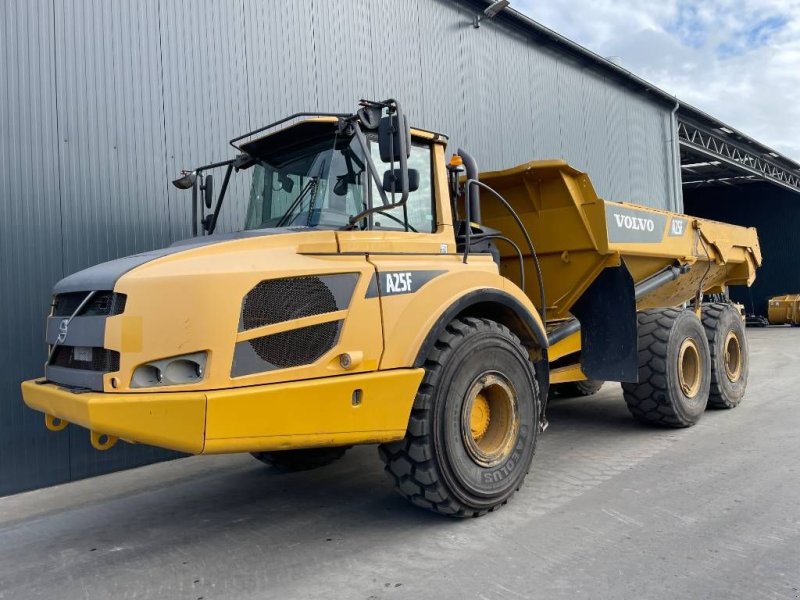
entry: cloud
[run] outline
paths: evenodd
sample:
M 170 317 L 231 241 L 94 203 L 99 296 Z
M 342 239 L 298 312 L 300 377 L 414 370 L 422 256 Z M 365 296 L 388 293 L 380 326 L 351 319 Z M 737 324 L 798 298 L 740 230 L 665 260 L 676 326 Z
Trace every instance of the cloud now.
M 537 0 L 518 0 L 513 6 L 537 21 L 603 56 L 611 57 L 622 66 L 672 94 L 796 160 L 800 160 L 800 102 L 797 97 L 800 86 L 800 0 L 662 0 L 658 2 L 642 2 L 635 0 L 574 0 L 570 2 L 541 2 Z

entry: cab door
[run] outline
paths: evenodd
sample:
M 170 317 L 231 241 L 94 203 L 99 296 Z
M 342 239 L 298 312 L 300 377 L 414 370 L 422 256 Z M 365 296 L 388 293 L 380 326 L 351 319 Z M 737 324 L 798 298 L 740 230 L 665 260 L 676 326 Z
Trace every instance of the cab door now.
M 419 172 L 419 187 L 409 194 L 405 209 L 408 219 L 408 231 L 405 227 L 405 215 L 402 207 L 383 212 L 374 213 L 370 230 L 337 231 L 340 253 L 345 254 L 363 254 L 374 269 L 374 275 L 366 292 L 367 298 L 379 302 L 382 319 L 383 338 L 393 345 L 410 343 L 419 334 L 420 318 L 409 319 L 409 314 L 421 311 L 430 315 L 441 310 L 442 299 L 449 296 L 445 293 L 419 293 L 442 285 L 447 275 L 468 271 L 492 269 L 493 265 L 483 265 L 479 257 L 466 266 L 457 254 L 449 208 L 443 145 L 427 141 L 413 140 L 408 165 Z M 383 167 L 375 143 L 371 148 L 373 160 L 378 168 Z M 388 366 L 382 359 L 381 368 L 409 366 L 392 361 Z M 373 183 L 372 198 L 378 197 Z

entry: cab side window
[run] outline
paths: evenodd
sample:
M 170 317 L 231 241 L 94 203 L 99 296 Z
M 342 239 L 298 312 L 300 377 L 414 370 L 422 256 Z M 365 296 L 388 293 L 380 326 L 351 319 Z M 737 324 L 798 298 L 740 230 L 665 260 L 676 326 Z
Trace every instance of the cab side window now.
M 432 180 L 432 153 L 429 145 L 412 142 L 408 164 L 408 168 L 417 170 L 419 174 L 419 186 L 417 190 L 409 193 L 406 207 L 409 225 L 412 231 L 431 233 L 435 231 L 436 226 Z M 404 231 L 404 220 L 403 207 L 399 207 L 389 210 L 375 213 L 373 220 L 373 229 L 397 230 Z M 371 141 L 370 148 L 372 159 L 380 172 L 382 168 L 388 170 L 391 166 L 381 161 L 377 141 Z M 378 206 L 380 202 L 380 197 L 373 181 L 372 184 L 372 198 L 373 206 Z M 395 196 L 399 200 L 399 193 Z M 395 168 L 400 167 L 396 163 Z M 391 198 L 388 192 L 387 197 Z

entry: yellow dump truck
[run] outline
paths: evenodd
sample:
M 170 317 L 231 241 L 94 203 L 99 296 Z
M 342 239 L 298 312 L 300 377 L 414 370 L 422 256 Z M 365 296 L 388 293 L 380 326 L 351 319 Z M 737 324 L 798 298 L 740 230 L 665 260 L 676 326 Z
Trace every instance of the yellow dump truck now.
M 741 320 L 728 303 L 702 304 L 703 293 L 724 293 L 727 285 L 752 283 L 761 259 L 755 230 L 598 198 L 587 175 L 559 160 L 535 161 L 501 171 L 480 173 L 473 157 L 461 149 L 447 161 L 445 135 L 409 127 L 398 102 L 363 102 L 354 114 L 297 114 L 232 140 L 236 157 L 186 172 L 173 184 L 191 190 L 198 237 L 166 248 L 107 262 L 72 275 L 55 284 L 46 337 L 49 353 L 42 378 L 21 384 L 25 403 L 44 414 L 46 426 L 55 432 L 72 423 L 89 429 L 91 443 L 100 451 L 121 440 L 199 454 L 246 452 L 283 470 L 306 469 L 333 461 L 351 445 L 379 443 L 379 453 L 398 492 L 418 506 L 453 516 L 479 516 L 505 503 L 524 480 L 545 421 L 549 385 L 620 380 L 632 415 L 643 422 L 677 427 L 693 425 L 708 405 L 731 408 L 741 401 L 747 382 L 747 345 Z M 231 177 L 249 177 L 249 204 L 242 231 L 214 233 Z M 215 200 L 210 169 L 226 169 L 220 192 Z
M 769 299 L 768 304 L 768 320 L 771 325 L 782 325 L 789 324 L 793 326 L 800 326 L 800 294 L 787 294 L 776 296 Z

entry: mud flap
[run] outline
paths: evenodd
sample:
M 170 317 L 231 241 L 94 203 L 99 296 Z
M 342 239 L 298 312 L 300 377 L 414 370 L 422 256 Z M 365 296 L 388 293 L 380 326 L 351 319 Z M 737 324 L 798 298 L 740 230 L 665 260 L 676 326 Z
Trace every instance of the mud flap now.
M 631 276 L 623 262 L 622 266 L 605 268 L 570 310 L 581 324 L 581 367 L 587 378 L 605 381 L 638 382 L 638 335 L 634 284 Z
M 546 417 L 546 411 L 549 395 L 550 380 L 549 371 L 549 362 L 547 358 L 547 352 L 545 349 L 542 359 L 534 363 L 536 377 L 539 388 L 540 402 L 539 431 L 545 431 L 549 425 Z

